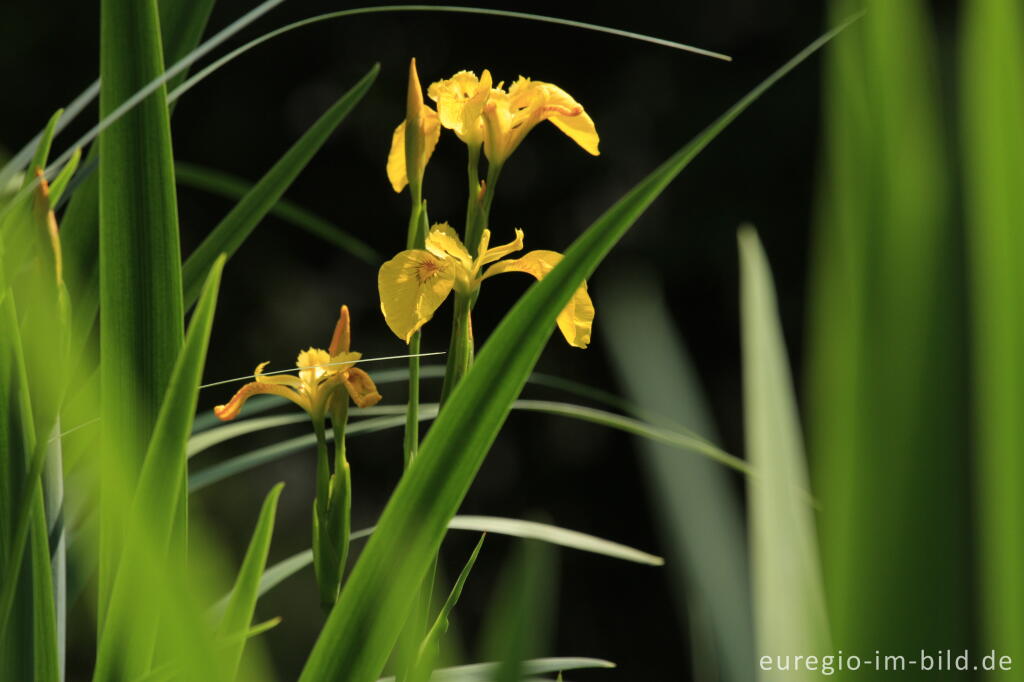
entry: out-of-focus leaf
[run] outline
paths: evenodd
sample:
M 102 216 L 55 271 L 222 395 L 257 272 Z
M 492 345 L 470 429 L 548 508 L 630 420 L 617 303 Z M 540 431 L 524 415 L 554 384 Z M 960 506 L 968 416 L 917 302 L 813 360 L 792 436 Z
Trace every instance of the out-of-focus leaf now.
M 740 230 L 741 313 L 744 378 L 744 403 L 747 456 L 757 475 L 749 479 L 749 530 L 754 619 L 757 651 L 772 654 L 796 651 L 831 651 L 814 516 L 801 492 L 808 488 L 808 474 L 791 375 L 770 270 L 756 232 L 750 227 Z M 811 680 L 820 677 L 820 671 L 758 670 L 761 680 Z

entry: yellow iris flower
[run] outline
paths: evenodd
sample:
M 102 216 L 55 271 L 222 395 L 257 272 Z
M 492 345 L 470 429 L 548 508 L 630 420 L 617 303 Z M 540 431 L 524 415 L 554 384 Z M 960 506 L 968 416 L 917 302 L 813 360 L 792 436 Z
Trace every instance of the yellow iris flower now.
M 440 134 L 440 125 L 437 113 L 423 102 L 422 90 L 418 76 L 415 59 L 411 59 L 407 97 L 407 109 L 406 118 L 394 131 L 386 168 L 388 177 L 395 192 L 401 192 L 409 182 L 408 169 L 411 160 L 407 158 L 406 139 L 407 131 L 413 137 L 412 165 L 414 169 L 414 179 L 417 184 L 421 183 L 426 166 L 437 144 Z
M 371 406 L 382 400 L 374 383 L 366 372 L 354 366 L 361 357 L 359 352 L 350 352 L 350 318 L 347 306 L 342 306 L 328 351 L 312 347 L 299 353 L 296 364 L 299 369 L 298 376 L 288 375 L 267 376 L 262 373 L 268 362 L 259 364 L 254 372 L 255 380 L 239 389 L 228 403 L 214 407 L 215 416 L 227 422 L 237 417 L 248 397 L 259 394 L 274 394 L 288 399 L 301 407 L 315 420 L 323 420 L 332 400 L 351 400 L 359 407 Z
M 378 282 L 382 310 L 389 328 L 408 344 L 413 334 L 428 322 L 453 289 L 467 295 L 477 290 L 482 281 L 492 276 L 507 272 L 524 272 L 540 280 L 561 260 L 562 255 L 553 251 L 539 250 L 530 252 L 517 259 L 500 260 L 506 256 L 523 248 L 523 232 L 517 228 L 515 241 L 489 249 L 490 231 L 484 229 L 477 258 L 473 259 L 455 231 L 446 222 L 433 225 L 426 239 L 426 250 L 405 250 L 380 267 Z M 584 349 L 590 342 L 594 309 L 584 281 L 557 318 L 558 327 L 569 344 Z
M 492 75 L 486 69 L 478 80 L 473 72 L 462 71 L 450 78 L 433 83 L 428 90 L 428 96 L 437 103 L 437 114 L 441 125 L 452 130 L 469 145 L 483 143 L 485 155 L 491 163 L 502 165 L 532 128 L 547 119 L 591 155 L 599 155 L 599 138 L 593 121 L 578 102 L 556 85 L 520 77 L 505 91 L 500 83 L 496 88 L 492 86 Z

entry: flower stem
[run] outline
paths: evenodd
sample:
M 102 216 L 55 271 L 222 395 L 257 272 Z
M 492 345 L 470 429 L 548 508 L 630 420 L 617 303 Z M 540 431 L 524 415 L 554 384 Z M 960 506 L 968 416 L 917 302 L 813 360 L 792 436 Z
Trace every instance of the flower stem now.
M 418 330 L 413 336 L 409 345 L 409 377 L 407 410 L 403 449 L 403 466 L 407 469 L 418 452 L 419 434 L 419 390 L 420 360 L 417 356 L 420 352 L 421 334 Z M 422 199 L 421 185 L 417 183 L 411 186 L 412 204 L 407 241 L 407 249 L 423 249 L 428 219 L 425 203 Z
M 333 483 L 330 504 L 330 534 L 337 547 L 337 575 L 338 579 L 335 592 L 340 588 L 341 579 L 344 575 L 349 545 L 351 521 L 351 484 L 350 469 L 346 454 L 346 443 L 345 434 L 348 416 L 348 396 L 340 394 L 335 396 L 334 402 L 341 405 L 335 405 L 332 414 L 332 427 L 334 431 L 335 457 Z
M 441 399 L 442 405 L 455 387 L 471 366 L 474 354 L 474 345 L 472 328 L 471 313 L 474 298 L 473 294 L 466 294 L 456 291 L 455 296 L 455 309 L 453 319 L 452 334 L 448 352 L 448 359 Z

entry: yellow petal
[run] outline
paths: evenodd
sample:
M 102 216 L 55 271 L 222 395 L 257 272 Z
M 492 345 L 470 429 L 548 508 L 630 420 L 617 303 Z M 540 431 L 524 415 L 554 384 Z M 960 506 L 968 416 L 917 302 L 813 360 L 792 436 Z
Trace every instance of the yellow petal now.
M 396 128 L 393 134 L 392 142 L 387 161 L 387 175 L 395 192 L 400 193 L 408 183 L 405 155 L 405 130 L 406 124 L 404 120 Z
M 406 121 L 402 121 L 396 128 L 393 135 L 387 162 L 387 174 L 395 193 L 401 192 L 408 183 L 408 175 L 406 157 Z M 440 126 L 436 112 L 425 105 L 420 116 L 420 122 L 422 149 L 420 151 L 419 166 L 417 170 L 418 177 L 422 178 L 424 170 L 438 142 L 440 135 Z
M 585 349 L 591 340 L 591 332 L 595 311 L 587 290 L 587 285 L 585 281 L 574 293 L 572 298 L 559 314 L 557 320 L 558 326 L 569 345 Z M 506 272 L 523 272 L 531 275 L 541 281 L 562 259 L 562 254 L 553 251 L 539 250 L 530 252 L 518 259 L 498 262 L 489 268 L 481 279 Z
M 456 232 L 448 223 L 444 222 L 433 225 L 426 238 L 425 243 L 427 250 L 440 258 L 451 257 L 457 260 L 462 267 L 467 270 L 471 268 L 473 261 L 469 253 Z
M 332 358 L 340 353 L 349 351 L 351 334 L 350 327 L 350 314 L 347 305 L 341 305 L 339 318 L 332 336 L 328 351 Z
M 593 121 L 585 111 L 583 107 L 559 87 L 549 83 L 542 83 L 545 94 L 544 115 L 551 122 L 586 151 L 594 156 L 599 155 L 599 138 Z
M 483 137 L 483 124 L 481 116 L 490 94 L 492 81 L 490 72 L 485 69 L 479 80 L 474 73 L 469 71 L 460 71 L 450 78 L 432 83 L 428 90 L 428 96 L 437 103 L 437 112 L 441 125 L 452 130 L 464 142 L 471 145 L 481 144 Z
M 221 420 L 228 421 L 237 417 L 248 398 L 254 395 L 263 394 L 274 394 L 292 401 L 308 412 L 310 407 L 308 399 L 303 395 L 283 384 L 286 376 L 274 377 L 262 377 L 262 370 L 268 363 L 264 362 L 257 367 L 254 373 L 256 380 L 241 387 L 235 394 L 228 403 L 214 407 L 214 414 Z M 297 384 L 298 378 L 291 376 L 286 378 L 292 379 Z
M 352 368 L 345 373 L 343 381 L 354 403 L 359 407 L 368 407 L 377 404 L 382 398 L 370 376 L 364 371 L 358 368 Z
M 507 244 L 487 249 L 484 253 L 481 259 L 481 265 L 491 263 L 524 248 L 524 234 L 522 230 L 517 228 L 515 231 L 515 239 Z M 490 232 L 485 229 L 485 233 Z
M 389 328 L 400 338 L 408 343 L 414 333 L 426 323 L 449 294 L 454 286 L 455 268 L 451 260 L 439 258 L 426 250 L 410 250 L 401 252 L 381 266 L 378 276 L 378 284 L 382 311 Z

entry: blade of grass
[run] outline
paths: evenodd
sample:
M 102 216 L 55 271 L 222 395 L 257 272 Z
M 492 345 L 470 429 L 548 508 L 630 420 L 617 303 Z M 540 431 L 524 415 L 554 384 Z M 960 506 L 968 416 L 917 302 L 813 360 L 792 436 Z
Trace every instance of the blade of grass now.
M 37 145 L 31 162 L 26 172 L 22 185 L 23 188 L 35 180 L 34 170 L 38 168 L 46 168 L 48 158 L 56 128 L 64 111 L 59 109 L 52 115 L 43 131 L 42 135 Z
M 526 520 L 487 516 L 455 516 L 448 523 L 449 529 L 488 533 L 538 541 L 618 559 L 646 565 L 659 566 L 664 564 L 663 558 L 615 542 L 549 524 Z M 266 569 L 260 581 L 259 592 L 261 596 L 312 563 L 312 550 L 304 550 Z M 354 531 L 351 535 L 352 541 L 368 537 L 375 531 L 374 527 Z M 210 609 L 216 615 L 222 611 L 226 603 L 226 596 Z
M 290 223 L 358 258 L 369 265 L 378 265 L 381 260 L 379 255 L 374 249 L 358 238 L 334 224 L 316 215 L 304 208 L 282 198 L 270 209 L 269 213 Z M 178 161 L 176 165 L 178 183 L 232 199 L 242 199 L 254 189 L 253 185 L 237 177 L 221 171 L 207 168 L 194 164 Z
M 741 291 L 741 306 L 745 432 L 748 459 L 759 475 L 749 481 L 749 522 L 752 587 L 756 642 L 758 652 L 831 651 L 814 517 L 798 491 L 807 489 L 808 475 L 790 370 L 769 265 L 755 231 L 747 226 L 739 232 Z M 762 667 L 759 680 L 817 680 L 819 671 L 765 672 Z
M 607 660 L 592 658 L 566 658 L 544 658 L 534 659 L 521 662 L 523 675 L 533 675 L 571 670 L 596 669 L 615 669 L 615 664 Z M 500 664 L 496 663 L 477 663 L 446 668 L 435 671 L 431 682 L 492 682 Z M 379 682 L 395 682 L 394 676 L 379 679 Z M 532 681 L 524 678 L 524 682 Z
M 960 236 L 951 221 L 954 211 L 936 65 L 940 62 L 926 2 L 898 2 L 834 2 L 833 16 L 864 5 L 865 20 L 835 43 L 825 70 L 826 172 L 812 264 L 807 378 L 808 442 L 817 492 L 821 499 L 821 547 L 835 639 L 845 649 L 917 651 L 943 641 L 955 650 L 970 647 L 971 542 L 968 536 L 965 319 Z M 927 672 L 906 672 L 907 677 L 932 679 Z M 897 611 L 881 605 L 900 603 Z
M 1024 116 L 1024 87 L 1013 73 L 1024 60 L 1024 16 L 1018 3 L 986 0 L 965 5 L 960 70 L 963 152 L 966 163 L 966 201 L 972 311 L 976 445 L 976 496 L 979 549 L 976 567 L 980 581 L 981 637 L 985 647 L 1010 653 L 1024 641 L 1024 590 L 1019 576 L 1024 575 L 1024 501 L 1018 488 L 1024 477 L 1024 422 L 1019 418 L 1024 412 L 1024 291 L 1020 275 L 1024 262 L 1024 242 L 1019 231 L 1024 223 L 1024 145 L 1018 133 Z M 1024 671 L 1000 672 L 1000 678 L 1022 680 Z
M 592 274 L 603 258 L 682 169 L 763 92 L 843 29 L 845 24 L 818 39 L 771 75 L 637 185 L 605 213 L 567 250 L 563 259 L 544 279 L 534 284 L 504 318 L 482 349 L 473 367 L 450 395 L 446 407 L 425 438 L 417 459 L 402 478 L 383 513 L 377 530 L 358 560 L 299 678 L 306 681 L 328 678 L 370 682 L 379 676 L 409 611 L 414 596 L 440 544 L 448 522 L 460 504 L 554 328 L 555 319 L 581 282 Z
M 233 589 L 228 596 L 224 614 L 221 620 L 219 631 L 222 637 L 226 637 L 234 633 L 247 631 L 252 623 L 261 577 L 264 571 L 270 546 L 278 500 L 284 484 L 279 482 L 268 494 L 262 509 Z M 235 679 L 247 639 L 243 637 L 232 643 L 225 655 L 225 667 L 222 672 L 222 679 L 227 680 Z
M 138 609 L 134 602 L 142 593 L 147 577 L 143 572 L 148 562 L 161 562 L 161 554 L 166 555 L 176 523 L 180 497 L 186 482 L 186 446 L 194 413 L 212 325 L 221 273 L 224 262 L 223 256 L 215 262 L 191 321 L 187 337 L 175 365 L 145 456 L 131 508 L 126 519 L 126 545 L 112 587 L 105 623 L 100 636 L 94 680 L 122 679 L 140 676 L 149 670 L 157 633 L 158 618 Z
M 486 534 L 483 533 L 463 568 L 439 613 L 420 645 L 416 660 L 412 668 L 409 678 L 410 682 L 425 682 L 430 679 L 440 652 L 440 644 L 441 638 L 449 629 L 449 618 L 461 595 L 462 591 L 482 547 Z
M 694 676 L 737 682 L 754 679 L 755 667 L 746 541 L 741 502 L 730 474 L 703 458 L 679 457 L 674 449 L 655 440 L 642 437 L 637 441 L 655 502 L 656 517 L 672 560 L 669 567 L 676 587 L 677 612 L 693 634 Z M 609 279 L 620 284 L 602 295 L 601 312 L 609 359 L 626 395 L 646 413 L 665 410 L 669 405 L 680 422 L 713 439 L 714 429 L 694 367 L 682 338 L 675 328 L 660 283 L 638 266 L 611 274 Z M 644 334 L 632 333 L 643 328 Z
M 101 383 L 101 441 L 105 443 L 103 457 L 111 456 L 109 445 L 116 442 L 141 455 L 145 449 L 183 341 L 183 316 L 179 236 L 169 117 L 165 88 L 159 87 L 151 96 L 105 131 L 99 138 L 99 241 L 101 326 L 100 341 Z M 163 71 L 163 58 L 155 0 L 101 0 L 100 114 L 104 118 Z M 101 500 L 101 520 L 99 604 L 107 603 L 119 552 L 123 510 L 109 507 Z M 138 455 L 108 465 L 122 467 L 129 487 L 143 465 Z

